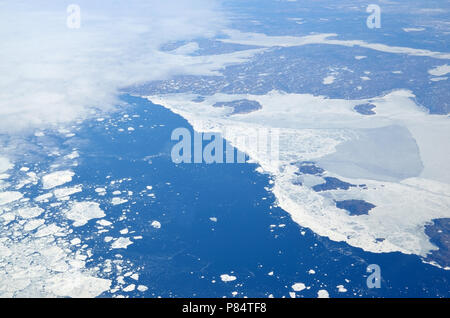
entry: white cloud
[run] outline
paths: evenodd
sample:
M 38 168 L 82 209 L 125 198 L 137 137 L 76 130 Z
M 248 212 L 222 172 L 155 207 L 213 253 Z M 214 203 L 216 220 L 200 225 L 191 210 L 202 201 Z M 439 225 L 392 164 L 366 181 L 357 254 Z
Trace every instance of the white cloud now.
M 382 52 L 397 54 L 404 54 L 414 56 L 423 56 L 438 59 L 450 59 L 450 53 L 444 52 L 439 52 L 422 49 L 394 46 L 378 43 L 370 43 L 360 40 L 345 40 L 335 39 L 339 34 L 329 33 L 321 33 L 304 36 L 270 36 L 260 33 L 255 33 L 241 32 L 237 30 L 226 30 L 225 33 L 230 37 L 226 39 L 221 39 L 222 42 L 229 43 L 267 47 L 272 47 L 276 46 L 285 47 L 292 47 L 313 44 L 319 44 L 334 45 L 348 47 L 360 47 Z
M 170 75 L 190 71 L 189 65 L 199 62 L 187 57 L 160 52 L 158 48 L 167 41 L 191 40 L 197 37 L 212 36 L 225 25 L 226 19 L 217 1 L 208 0 L 124 1 L 75 1 L 81 7 L 81 26 L 78 30 L 68 28 L 66 22 L 68 15 L 66 9 L 68 4 L 59 1 L 41 0 L 37 1 L 0 1 L 0 40 L 2 44 L 0 54 L 0 133 L 10 133 L 65 122 L 86 116 L 95 109 L 108 110 L 115 106 L 118 88 L 148 80 L 165 78 Z
M 442 76 L 450 73 L 450 65 L 445 64 L 445 65 L 438 66 L 428 71 L 429 74 L 436 76 Z

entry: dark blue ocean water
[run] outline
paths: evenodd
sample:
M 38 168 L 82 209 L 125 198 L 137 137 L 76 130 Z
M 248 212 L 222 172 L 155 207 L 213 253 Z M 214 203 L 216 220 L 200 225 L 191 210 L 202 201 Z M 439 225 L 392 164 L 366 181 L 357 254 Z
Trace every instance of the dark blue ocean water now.
M 73 182 L 87 185 L 84 192 L 78 195 L 84 199 L 104 200 L 101 206 L 106 212 L 108 220 L 115 220 L 113 229 L 107 234 L 97 234 L 93 221 L 75 231 L 73 235 L 82 235 L 93 249 L 95 259 L 87 265 L 93 268 L 104 259 L 118 259 L 116 254 L 120 254 L 122 260 L 131 262 L 140 274 L 139 283 L 150 288 L 145 292 L 117 293 L 125 296 L 142 297 L 233 297 L 231 292 L 238 292 L 237 297 L 266 297 L 271 294 L 277 297 L 289 297 L 293 283 L 300 282 L 311 288 L 297 293 L 297 297 L 316 297 L 319 289 L 326 289 L 332 297 L 405 297 L 450 296 L 448 289 L 450 272 L 422 263 L 418 257 L 398 253 L 374 254 L 320 237 L 294 223 L 286 212 L 274 206 L 275 197 L 264 188 L 269 186 L 269 176 L 257 174 L 255 164 L 173 164 L 169 153 L 174 143 L 170 139 L 173 129 L 180 127 L 192 128 L 184 119 L 162 107 L 136 97 L 122 96 L 129 105 L 103 122 L 93 120 L 85 122 L 77 133 L 80 163 L 74 170 L 77 176 Z M 94 189 L 115 180 L 130 178 L 116 187 L 134 192 L 128 203 L 115 206 L 109 204 L 110 197 L 99 198 Z M 125 250 L 110 250 L 110 245 L 102 241 L 105 235 L 120 237 L 119 231 L 125 227 L 135 232 L 126 236 L 143 235 L 143 240 L 137 240 Z M 368 264 L 378 264 L 381 268 L 381 289 L 369 289 L 366 284 Z M 235 275 L 237 280 L 225 283 L 221 281 L 220 274 Z M 141 193 L 147 185 L 153 186 L 154 199 Z M 154 219 L 162 223 L 161 229 L 155 229 L 150 224 Z M 344 285 L 348 292 L 338 293 L 336 285 Z M 127 132 L 129 126 L 135 127 L 135 131 Z M 314 275 L 307 274 L 310 269 L 316 271 Z M 111 297 L 111 293 L 104 293 L 102 297 Z M 126 219 L 119 219 L 125 210 Z M 270 228 L 284 223 L 285 227 Z M 211 216 L 217 218 L 217 222 L 210 221 Z M 119 127 L 125 128 L 125 132 L 118 132 Z M 273 277 L 267 274 L 273 271 Z

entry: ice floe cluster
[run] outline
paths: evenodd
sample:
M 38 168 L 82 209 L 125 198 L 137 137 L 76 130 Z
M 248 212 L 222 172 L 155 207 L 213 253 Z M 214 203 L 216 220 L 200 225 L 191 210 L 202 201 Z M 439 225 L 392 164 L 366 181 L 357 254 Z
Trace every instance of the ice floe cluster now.
M 104 196 L 117 198 L 117 190 L 107 190 L 113 184 L 121 184 L 123 180 L 106 180 L 102 185 L 79 184 L 74 168 L 78 166 L 79 154 L 76 149 L 61 149 L 50 151 L 46 149 L 49 154 L 49 164 L 41 165 L 29 162 L 24 166 L 22 161 L 0 156 L 0 282 L 0 297 L 95 297 L 107 293 L 114 297 L 126 297 L 128 293 L 144 293 L 149 287 L 139 283 L 139 269 L 119 252 L 143 237 L 127 227 L 119 232 L 120 236 L 107 236 L 118 219 L 107 214 L 107 207 L 115 204 Z M 98 257 L 93 247 L 105 241 L 104 252 L 115 251 L 119 253 L 110 253 L 108 258 Z M 55 133 L 71 139 L 75 134 L 62 130 Z M 90 188 L 94 188 L 98 198 L 83 194 Z M 128 199 L 134 193 L 129 191 L 118 191 Z M 41 131 L 36 137 L 40 138 L 46 135 Z M 126 219 L 122 213 L 118 218 Z M 122 205 L 127 199 L 120 199 Z

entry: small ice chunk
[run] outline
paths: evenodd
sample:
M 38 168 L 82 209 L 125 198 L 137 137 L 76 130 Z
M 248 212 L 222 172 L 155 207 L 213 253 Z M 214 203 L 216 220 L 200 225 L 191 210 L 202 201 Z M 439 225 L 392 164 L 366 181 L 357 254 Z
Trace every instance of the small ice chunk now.
M 135 290 L 135 284 L 131 284 L 126 287 L 122 289 L 124 290 L 122 291 L 127 292 L 131 292 Z
M 337 288 L 338 288 L 338 292 L 343 293 L 347 292 L 347 289 L 343 286 L 345 285 L 338 285 Z
M 323 83 L 324 85 L 328 85 L 332 84 L 335 80 L 336 78 L 334 76 L 330 75 L 331 76 L 328 76 L 323 79 Z
M 118 197 L 114 197 L 111 202 L 114 205 L 118 205 L 128 202 L 128 200 L 119 198 Z
M 1 192 L 0 195 L 0 205 L 4 205 L 18 200 L 22 198 L 23 196 L 23 194 L 19 192 L 14 192 L 8 191 L 6 192 Z
M 161 228 L 161 224 L 160 222 L 155 220 L 155 222 L 154 220 L 151 224 L 152 227 L 156 229 L 160 229 Z
M 221 280 L 224 282 L 228 282 L 235 281 L 237 279 L 236 276 L 225 274 L 221 274 L 223 275 L 220 275 Z
M 102 219 L 103 220 L 97 220 L 99 221 L 95 222 L 101 226 L 111 226 L 112 224 L 112 223 L 106 220 Z
M 79 238 L 75 238 L 70 241 L 71 245 L 77 245 L 81 243 L 81 240 Z
M 74 187 L 66 188 L 62 188 L 54 190 L 54 193 L 55 197 L 59 199 L 67 197 L 76 193 L 78 193 L 82 191 L 82 187 L 80 186 L 76 186 Z
M 305 284 L 301 283 L 294 283 L 296 284 L 292 285 L 292 289 L 297 292 L 299 292 L 305 289 L 306 289 L 306 288 Z
M 148 290 L 148 287 L 143 285 L 139 285 L 137 288 L 138 291 L 143 292 L 144 292 Z
M 318 298 L 329 298 L 329 294 L 328 291 L 324 290 L 319 290 L 318 293 Z
M 71 160 L 75 159 L 79 157 L 79 153 L 76 151 L 74 151 L 68 155 L 65 156 L 65 158 Z
M 53 198 L 53 193 L 45 193 L 47 194 L 43 194 L 39 196 L 34 199 L 35 201 L 40 202 L 45 201 L 51 198 L 52 196 Z
M 113 243 L 111 247 L 113 248 L 111 249 L 125 249 L 130 245 L 134 243 L 128 238 L 120 237 L 122 238 L 119 238 L 115 241 Z

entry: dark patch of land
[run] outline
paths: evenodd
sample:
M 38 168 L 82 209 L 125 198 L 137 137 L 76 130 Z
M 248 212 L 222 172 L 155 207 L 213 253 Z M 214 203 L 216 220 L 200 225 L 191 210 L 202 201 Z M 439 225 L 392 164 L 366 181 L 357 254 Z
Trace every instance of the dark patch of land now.
M 295 165 L 299 168 L 299 173 L 295 173 L 298 175 L 299 174 L 318 175 L 322 175 L 325 170 L 317 166 L 316 166 L 314 162 L 305 161 L 305 162 L 296 163 Z
M 262 107 L 259 102 L 245 99 L 241 99 L 243 100 L 237 100 L 229 102 L 218 102 L 213 105 L 213 107 L 229 107 L 233 109 L 233 111 L 230 115 L 239 114 L 244 114 L 252 112 L 257 110 L 262 109 Z
M 347 211 L 352 215 L 366 215 L 370 212 L 369 211 L 376 207 L 376 206 L 363 200 L 346 200 L 342 201 L 337 201 L 336 203 L 336 207 L 343 209 Z
M 333 177 L 325 177 L 325 183 L 317 185 L 313 187 L 313 190 L 317 192 L 323 191 L 334 190 L 338 189 L 347 190 L 352 187 L 356 187 L 356 185 L 351 184 L 338 179 Z

